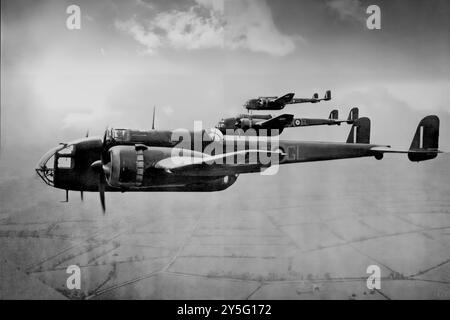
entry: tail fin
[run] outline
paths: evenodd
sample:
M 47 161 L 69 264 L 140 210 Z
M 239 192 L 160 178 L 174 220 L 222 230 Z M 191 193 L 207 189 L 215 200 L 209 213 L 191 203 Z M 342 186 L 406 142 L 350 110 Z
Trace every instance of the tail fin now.
M 326 101 L 332 100 L 331 99 L 331 90 L 327 90 L 326 92 L 323 100 Z
M 347 119 L 349 121 L 354 121 L 358 120 L 359 116 L 359 109 L 356 107 L 355 107 L 350 110 L 349 115 Z
M 339 116 L 338 110 L 334 109 L 336 110 L 332 110 L 329 115 L 329 119 L 332 120 L 337 120 Z
M 370 142 L 370 119 L 366 117 L 362 117 L 362 118 L 357 119 L 353 124 L 350 132 L 346 142 L 349 143 L 358 143 L 369 144 Z
M 438 152 L 439 126 L 440 122 L 438 117 L 434 115 L 430 115 L 422 119 L 419 124 L 408 152 L 408 158 L 412 161 L 418 161 L 416 162 L 432 159 L 436 157 Z

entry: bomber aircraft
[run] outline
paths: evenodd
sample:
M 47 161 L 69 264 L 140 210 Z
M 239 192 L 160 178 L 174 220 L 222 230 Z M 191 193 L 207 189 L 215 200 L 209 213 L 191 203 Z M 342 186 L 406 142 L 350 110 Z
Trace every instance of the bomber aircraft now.
M 370 120 L 366 116 L 355 120 L 346 142 L 314 142 L 279 140 L 279 136 L 251 136 L 223 135 L 218 129 L 192 131 L 182 130 L 157 130 L 139 131 L 127 129 L 107 129 L 102 137 L 86 137 L 79 140 L 61 144 L 47 152 L 40 160 L 36 168 L 37 173 L 47 185 L 66 190 L 66 200 L 68 200 L 68 191 L 80 191 L 83 200 L 83 192 L 99 192 L 103 214 L 105 210 L 105 192 L 197 191 L 221 191 L 233 185 L 240 174 L 259 172 L 285 164 L 304 162 L 363 157 L 374 157 L 379 160 L 387 153 L 405 153 L 411 161 L 423 161 L 435 158 L 438 154 L 439 119 L 435 114 L 424 118 L 420 121 L 409 149 L 403 150 L 394 149 L 387 145 L 370 144 Z
M 312 98 L 294 98 L 295 93 L 289 93 L 284 95 L 280 97 L 275 96 L 267 97 L 259 97 L 255 99 L 251 99 L 246 102 L 243 106 L 248 110 L 280 110 L 284 108 L 287 104 L 310 103 L 317 103 L 321 101 L 327 101 L 331 100 L 331 91 L 327 90 L 325 94 L 324 98 L 319 98 L 318 94 L 315 92 Z
M 338 110 L 332 110 L 328 118 L 294 118 L 294 115 L 290 114 L 283 114 L 273 117 L 267 114 L 265 115 L 241 114 L 235 117 L 221 119 L 215 127 L 220 130 L 223 134 L 233 133 L 231 134 L 246 132 L 250 129 L 254 129 L 254 134 L 259 134 L 260 130 L 264 134 L 269 133 L 275 128 L 277 134 L 281 134 L 285 128 L 310 126 L 325 125 L 339 125 L 342 123 L 353 124 L 354 121 L 358 119 L 359 111 L 356 107 L 352 108 L 347 119 L 339 119 L 338 116 L 339 115 Z

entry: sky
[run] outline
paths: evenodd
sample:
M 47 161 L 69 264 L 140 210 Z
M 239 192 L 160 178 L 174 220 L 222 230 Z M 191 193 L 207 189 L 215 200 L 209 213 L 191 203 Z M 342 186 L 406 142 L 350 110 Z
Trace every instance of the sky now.
M 371 159 L 350 159 L 283 166 L 276 177 L 241 175 L 235 185 L 219 193 L 111 193 L 107 194 L 107 215 L 102 216 L 97 194 L 86 193 L 82 205 L 78 194 L 70 192 L 70 203 L 58 203 L 65 198 L 64 191 L 46 187 L 34 173 L 35 165 L 44 153 L 61 142 L 68 142 L 87 135 L 102 135 L 107 126 L 142 129 L 151 128 L 153 107 L 157 106 L 156 129 L 194 128 L 194 121 L 202 120 L 205 128 L 214 126 L 220 119 L 245 112 L 242 106 L 247 99 L 263 95 L 281 95 L 294 91 L 297 97 L 310 97 L 317 91 L 321 96 L 330 88 L 333 100 L 314 104 L 293 105 L 270 114 L 292 113 L 297 117 L 327 117 L 331 109 L 338 109 L 343 119 L 352 107 L 359 107 L 361 116 L 369 116 L 372 124 L 371 142 L 408 148 L 421 118 L 432 113 L 441 118 L 440 149 L 450 152 L 450 1 L 444 0 L 143 0 L 1 0 L 0 197 L 0 223 L 24 223 L 25 236 L 30 225 L 73 221 L 67 228 L 73 236 L 87 232 L 79 221 L 97 219 L 99 226 L 107 227 L 126 221 L 125 226 L 136 225 L 141 221 L 162 221 L 173 232 L 179 231 L 172 220 L 202 214 L 220 224 L 223 211 L 229 221 L 263 209 L 289 208 L 290 215 L 307 213 L 309 203 L 314 203 L 313 213 L 339 215 L 344 209 L 346 217 L 354 208 L 356 216 L 370 214 L 390 213 L 405 205 L 398 213 L 415 213 L 411 206 L 424 201 L 432 209 L 449 203 L 444 202 L 450 154 L 419 164 L 410 162 L 405 155 L 386 155 L 382 162 Z M 282 133 L 281 139 L 346 141 L 350 126 L 342 125 L 287 129 Z M 381 12 L 381 30 L 369 30 L 366 26 L 368 5 L 379 5 Z M 79 5 L 81 12 L 81 30 L 71 30 L 66 27 L 69 5 Z M 49 252 L 50 247 L 34 250 L 31 255 L 23 254 L 13 238 L 10 247 L 21 253 L 20 259 L 28 262 Z M 255 221 L 257 229 L 265 223 L 261 215 Z M 322 243 L 318 233 L 311 241 Z
M 321 95 L 328 89 L 332 89 L 333 101 L 318 104 L 289 106 L 281 112 L 293 113 L 297 117 L 327 117 L 331 109 L 337 108 L 343 118 L 353 106 L 358 106 L 361 114 L 372 118 L 372 142 L 408 147 L 418 122 L 424 115 L 437 114 L 441 119 L 441 146 L 450 148 L 450 77 L 450 2 L 444 1 L 286 0 L 282 1 L 258 0 L 182 0 L 171 1 L 155 0 L 39 1 L 9 0 L 1 2 L 1 158 L 11 158 L 27 149 L 42 153 L 59 142 L 74 140 L 87 134 L 101 135 L 106 126 L 145 129 L 151 127 L 152 107 L 157 106 L 156 129 L 193 128 L 194 121 L 202 120 L 205 127 L 212 127 L 222 118 L 244 112 L 242 105 L 247 99 L 263 95 L 280 95 L 294 91 L 297 97 L 310 97 L 315 91 Z M 292 129 L 281 138 L 313 140 L 344 141 L 349 130 L 348 126 Z M 381 10 L 381 30 L 369 30 L 366 26 L 367 6 L 377 4 Z M 67 6 L 77 4 L 81 11 L 81 30 L 69 30 L 66 26 Z

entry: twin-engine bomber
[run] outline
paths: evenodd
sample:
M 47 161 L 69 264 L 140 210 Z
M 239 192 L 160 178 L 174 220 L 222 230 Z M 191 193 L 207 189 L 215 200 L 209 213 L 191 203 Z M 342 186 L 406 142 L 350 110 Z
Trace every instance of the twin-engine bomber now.
M 282 114 L 275 117 L 268 115 L 241 114 L 235 117 L 225 118 L 220 120 L 215 127 L 220 130 L 224 134 L 240 134 L 245 133 L 252 129 L 254 134 L 257 135 L 261 133 L 265 135 L 275 132 L 277 134 L 281 134 L 285 128 L 289 128 L 324 125 L 341 125 L 341 123 L 353 124 L 359 117 L 359 109 L 356 107 L 351 109 L 347 119 L 339 119 L 339 115 L 338 110 L 335 109 L 331 111 L 328 118 L 294 118 L 294 115 L 290 114 Z
M 405 150 L 392 149 L 389 145 L 370 144 L 370 120 L 365 117 L 354 120 L 346 142 L 314 142 L 279 140 L 278 136 L 268 136 L 224 135 L 217 129 L 194 131 L 181 130 L 169 131 L 160 130 L 138 131 L 126 129 L 107 129 L 103 137 L 88 137 L 68 143 L 62 144 L 47 152 L 38 163 L 36 171 L 45 183 L 53 187 L 66 190 L 66 200 L 68 200 L 68 191 L 80 191 L 83 199 L 83 191 L 98 192 L 103 212 L 105 212 L 105 192 L 119 192 L 187 191 L 221 191 L 233 185 L 240 174 L 259 172 L 285 164 L 303 162 L 363 157 L 374 157 L 382 160 L 384 153 L 405 153 L 411 161 L 423 161 L 435 158 L 438 154 L 439 118 L 431 114 L 420 121 L 409 149 Z
M 331 91 L 327 90 L 323 98 L 319 98 L 318 93 L 314 93 L 312 98 L 294 98 L 295 93 L 289 93 L 284 95 L 280 97 L 274 96 L 264 97 L 260 97 L 253 99 L 248 100 L 244 105 L 245 108 L 249 110 L 280 110 L 284 108 L 288 104 L 311 103 L 317 103 L 321 101 L 327 101 L 331 100 Z

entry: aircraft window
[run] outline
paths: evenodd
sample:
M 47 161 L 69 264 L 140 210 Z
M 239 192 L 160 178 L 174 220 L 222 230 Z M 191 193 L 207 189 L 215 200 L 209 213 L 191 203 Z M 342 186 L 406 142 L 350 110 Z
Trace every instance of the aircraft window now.
M 126 130 L 124 129 L 116 129 L 112 132 L 114 132 L 113 136 L 114 138 L 115 139 L 119 141 L 123 141 L 125 140 L 125 136 Z
M 46 169 L 48 169 L 53 170 L 54 168 L 54 161 L 55 159 L 53 154 L 51 157 L 47 159 L 46 163 L 44 165 Z
M 74 149 L 74 145 L 69 145 L 71 146 L 68 146 L 59 151 L 58 152 L 59 155 L 68 155 L 73 154 Z
M 37 173 L 46 184 L 53 186 L 54 166 L 55 153 L 56 153 L 65 147 L 62 145 L 60 145 L 54 148 L 53 148 L 46 153 L 39 161 L 36 170 Z
M 57 167 L 60 168 L 64 169 L 71 168 L 72 160 L 72 158 L 68 157 L 59 157 L 57 163 Z

